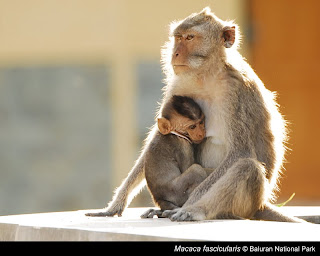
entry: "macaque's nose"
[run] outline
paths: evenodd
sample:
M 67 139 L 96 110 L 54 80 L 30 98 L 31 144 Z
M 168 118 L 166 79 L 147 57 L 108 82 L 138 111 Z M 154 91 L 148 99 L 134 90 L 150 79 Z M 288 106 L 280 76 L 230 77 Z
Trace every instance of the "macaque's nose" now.
M 199 134 L 198 136 L 198 140 L 203 140 L 205 136 L 204 132 L 203 134 Z
M 185 48 L 183 44 L 181 42 L 177 47 L 174 52 L 174 58 L 180 57 L 184 57 L 183 56 L 185 53 Z

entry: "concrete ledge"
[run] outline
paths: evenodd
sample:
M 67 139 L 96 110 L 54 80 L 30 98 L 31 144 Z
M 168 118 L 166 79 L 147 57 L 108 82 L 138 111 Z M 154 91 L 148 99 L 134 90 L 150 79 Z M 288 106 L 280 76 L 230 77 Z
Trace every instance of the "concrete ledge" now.
M 320 225 L 307 223 L 288 223 L 242 220 L 215 220 L 196 222 L 172 222 L 168 219 L 141 219 L 139 216 L 148 208 L 130 208 L 125 211 L 122 217 L 88 217 L 83 214 L 94 210 L 86 210 L 66 212 L 43 213 L 5 216 L 0 216 L 0 241 L 186 241 L 190 240 L 223 241 L 320 241 Z M 295 216 L 320 217 L 320 207 L 281 207 L 282 211 Z

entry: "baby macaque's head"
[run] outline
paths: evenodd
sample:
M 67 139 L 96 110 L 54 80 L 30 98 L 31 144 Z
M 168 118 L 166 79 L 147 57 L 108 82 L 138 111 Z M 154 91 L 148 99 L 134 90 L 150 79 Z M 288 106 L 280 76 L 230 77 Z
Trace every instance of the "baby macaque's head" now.
M 193 143 L 199 144 L 205 137 L 205 118 L 199 105 L 192 99 L 188 97 L 182 96 L 173 96 L 165 105 L 161 114 L 162 118 L 158 118 L 158 127 L 161 134 L 166 135 L 170 133 L 174 133 L 183 137 L 187 137 Z

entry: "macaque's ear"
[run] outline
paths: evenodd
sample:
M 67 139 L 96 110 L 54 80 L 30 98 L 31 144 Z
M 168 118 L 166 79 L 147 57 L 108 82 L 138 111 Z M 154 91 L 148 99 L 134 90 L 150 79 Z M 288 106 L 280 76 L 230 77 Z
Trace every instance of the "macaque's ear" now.
M 235 30 L 235 26 L 230 27 L 228 26 L 224 28 L 223 33 L 224 46 L 227 48 L 229 48 L 234 44 L 235 40 L 235 36 L 236 32 Z
M 162 118 L 158 118 L 157 120 L 158 124 L 158 128 L 161 134 L 166 135 L 170 133 L 171 131 L 171 124 L 169 120 L 163 117 Z

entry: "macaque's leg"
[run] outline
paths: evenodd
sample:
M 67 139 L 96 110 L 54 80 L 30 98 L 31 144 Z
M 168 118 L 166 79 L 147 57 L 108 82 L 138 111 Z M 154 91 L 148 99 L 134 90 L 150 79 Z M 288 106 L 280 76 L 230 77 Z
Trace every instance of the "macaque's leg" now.
M 243 218 L 251 218 L 257 210 L 261 208 L 265 200 L 265 190 L 268 186 L 267 181 L 264 175 L 265 170 L 262 164 L 254 159 L 246 158 L 248 159 L 239 159 L 219 180 L 215 182 L 203 196 L 195 203 L 191 205 L 185 206 L 177 210 L 171 211 L 165 211 L 163 214 L 164 217 L 168 217 L 174 221 L 189 221 L 196 220 L 215 219 L 220 216 L 224 216 L 228 215 L 233 216 L 237 216 Z
M 202 168 L 199 164 L 193 164 L 185 171 L 180 175 L 173 180 L 172 182 L 172 186 L 176 192 L 177 196 L 182 193 L 186 194 L 186 196 L 190 196 L 188 195 L 203 181 L 208 177 L 207 170 L 210 170 Z
M 168 191 L 163 194 L 161 198 L 156 198 L 155 200 L 161 209 L 162 210 L 172 210 L 176 208 L 180 207 L 188 200 L 189 196 L 197 186 L 203 182 L 207 178 L 207 174 L 204 168 L 197 164 L 193 164 L 186 170 L 180 175 L 180 171 L 177 171 L 177 176 L 174 178 L 169 180 L 165 177 L 162 178 L 162 184 L 166 184 L 160 189 Z

